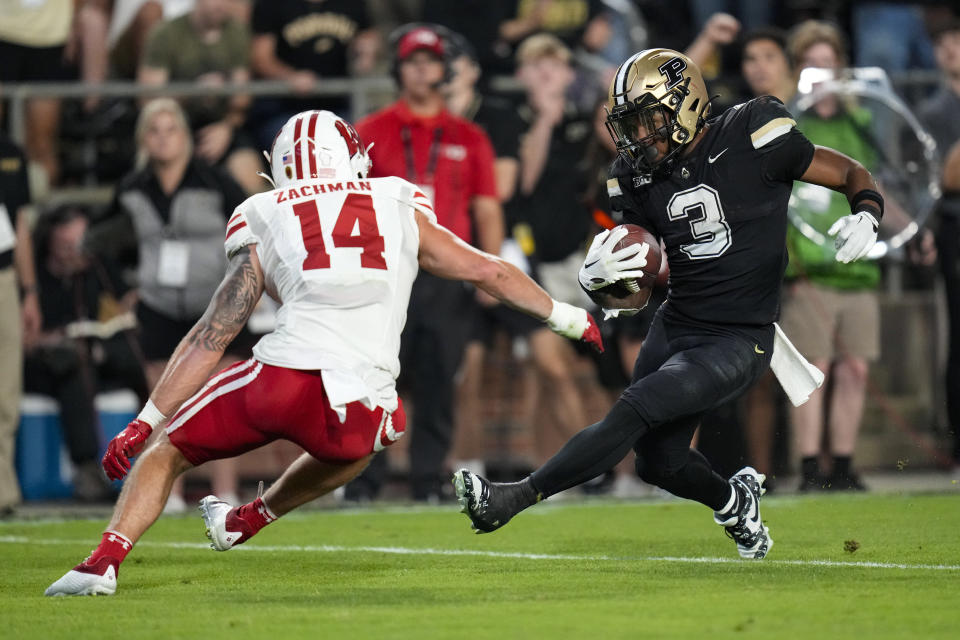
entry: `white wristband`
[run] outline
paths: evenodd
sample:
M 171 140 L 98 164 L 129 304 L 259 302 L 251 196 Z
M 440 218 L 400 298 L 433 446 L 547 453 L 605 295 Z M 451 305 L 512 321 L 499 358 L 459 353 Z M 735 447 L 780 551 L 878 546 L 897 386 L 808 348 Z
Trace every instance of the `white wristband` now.
M 551 330 L 558 334 L 571 339 L 580 339 L 588 327 L 587 312 L 582 308 L 558 301 L 552 299 L 553 307 L 550 316 L 546 319 L 546 323 Z
M 157 408 L 152 401 L 152 399 L 149 399 L 137 417 L 137 419 L 146 423 L 153 428 L 167 419 Z

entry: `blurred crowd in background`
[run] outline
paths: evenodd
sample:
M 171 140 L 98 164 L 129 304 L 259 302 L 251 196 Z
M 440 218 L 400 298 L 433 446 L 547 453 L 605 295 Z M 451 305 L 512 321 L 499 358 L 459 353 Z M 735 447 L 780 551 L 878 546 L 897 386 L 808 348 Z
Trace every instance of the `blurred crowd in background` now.
M 203 312 L 224 271 L 223 234 L 226 221 L 247 195 L 271 188 L 256 172 L 266 169 L 262 154 L 289 116 L 306 109 L 329 109 L 355 123 L 374 160 L 373 175 L 400 175 L 429 189 L 440 221 L 465 240 L 522 266 L 558 300 L 590 307 L 575 277 L 589 238 L 617 221 L 605 195 L 606 169 L 616 151 L 604 127 L 606 90 L 617 66 L 637 50 L 662 46 L 686 52 L 704 71 L 716 114 L 753 96 L 773 95 L 790 105 L 803 67 L 881 67 L 939 146 L 944 194 L 932 219 L 900 255 L 841 268 L 817 245 L 792 230 L 782 323 L 805 356 L 829 374 L 828 384 L 800 409 L 789 408 L 772 376 L 763 379 L 739 402 L 706 418 L 695 443 L 726 473 L 748 462 L 773 479 L 799 476 L 786 490 L 866 490 L 852 458 L 856 452 L 861 468 L 956 467 L 960 462 L 960 114 L 960 21 L 951 3 L 712 0 L 0 0 L 0 350 L 0 511 L 8 512 L 24 498 L 67 497 L 34 478 L 67 472 L 67 496 L 96 503 L 116 495 L 98 468 L 102 449 L 113 434 L 100 396 L 124 388 L 134 399 L 118 412 L 136 413 L 178 342 Z M 459 285 L 421 277 L 414 291 L 404 346 L 412 434 L 347 488 L 345 499 L 361 502 L 394 494 L 432 503 L 448 499 L 449 470 L 465 463 L 496 478 L 517 477 L 544 461 L 575 432 L 599 418 L 627 382 L 653 311 L 666 294 L 666 272 L 647 311 L 603 324 L 608 350 L 601 358 L 580 351 L 539 324 Z M 183 510 L 192 484 L 209 484 L 229 503 L 254 480 L 269 479 L 289 451 L 278 445 L 268 456 L 213 464 L 173 491 L 168 510 Z M 870 166 L 872 150 L 858 134 L 857 112 L 824 109 L 797 124 L 813 142 L 836 148 Z M 52 401 L 69 462 L 36 454 L 36 408 L 24 396 Z M 586 491 L 632 497 L 647 491 L 626 463 L 586 486 Z M 258 335 L 270 330 L 274 309 L 266 301 L 225 357 L 224 366 L 248 356 Z M 874 423 L 873 448 L 860 456 L 860 426 Z M 922 351 L 917 367 L 902 359 L 904 344 Z M 843 216 L 846 203 L 839 196 L 823 205 Z M 904 335 L 905 326 L 930 337 Z

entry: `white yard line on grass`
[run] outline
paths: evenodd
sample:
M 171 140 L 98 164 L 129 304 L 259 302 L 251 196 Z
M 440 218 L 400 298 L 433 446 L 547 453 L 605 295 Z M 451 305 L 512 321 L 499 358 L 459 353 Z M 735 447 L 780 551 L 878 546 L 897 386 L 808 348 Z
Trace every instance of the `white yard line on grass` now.
M 236 548 L 238 552 L 248 552 L 345 553 L 372 553 L 402 555 L 469 556 L 538 560 L 596 561 L 613 562 L 638 561 L 676 563 L 720 564 L 751 564 L 751 562 L 732 558 L 655 556 L 621 557 L 598 555 L 551 554 L 478 550 L 364 546 L 315 545 L 251 545 Z M 960 571 L 960 565 L 945 565 L 820 560 L 766 560 L 761 564 L 802 566 L 937 571 Z M 65 546 L 69 545 L 86 546 L 93 544 L 93 540 L 38 539 L 21 536 L 0 536 L 0 544 L 20 544 Z M 144 541 L 137 544 L 142 547 L 197 549 L 209 549 L 209 543 L 179 542 L 158 542 Z

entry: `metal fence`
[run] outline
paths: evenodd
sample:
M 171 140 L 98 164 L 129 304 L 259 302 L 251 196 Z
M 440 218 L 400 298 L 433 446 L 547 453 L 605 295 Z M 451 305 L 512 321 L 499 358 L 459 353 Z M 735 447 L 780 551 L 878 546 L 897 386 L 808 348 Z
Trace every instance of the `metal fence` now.
M 229 83 L 214 87 L 200 85 L 194 82 L 174 82 L 152 87 L 129 81 L 117 81 L 94 85 L 80 82 L 60 83 L 31 83 L 9 84 L 0 87 L 0 98 L 9 103 L 9 126 L 11 138 L 21 145 L 25 142 L 26 120 L 26 104 L 32 98 L 82 99 L 91 96 L 98 96 L 102 98 L 146 98 L 162 96 L 183 97 L 247 95 L 257 97 L 292 97 L 290 86 L 284 81 L 253 81 L 241 84 Z M 357 78 L 324 78 L 311 90 L 295 97 L 346 97 L 350 99 L 351 111 L 356 117 L 365 115 L 374 109 L 377 104 L 377 96 L 391 95 L 395 90 L 394 80 L 388 76 Z M 491 78 L 490 88 L 498 92 L 514 92 L 520 89 L 517 81 L 509 76 Z

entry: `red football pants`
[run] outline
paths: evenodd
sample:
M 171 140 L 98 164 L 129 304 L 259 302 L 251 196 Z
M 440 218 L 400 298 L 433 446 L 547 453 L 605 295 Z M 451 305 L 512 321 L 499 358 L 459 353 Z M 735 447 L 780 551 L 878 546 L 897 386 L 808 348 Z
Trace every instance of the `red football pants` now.
M 278 439 L 285 439 L 294 442 L 320 461 L 342 463 L 358 460 L 389 445 L 404 434 L 405 415 L 401 404 L 391 415 L 378 406 L 371 410 L 358 401 L 347 405 L 346 420 L 342 423 L 330 405 L 319 370 L 307 371 L 273 366 L 251 359 L 226 369 L 216 375 L 174 415 L 166 429 L 171 442 L 195 466 L 207 461 L 236 456 Z

